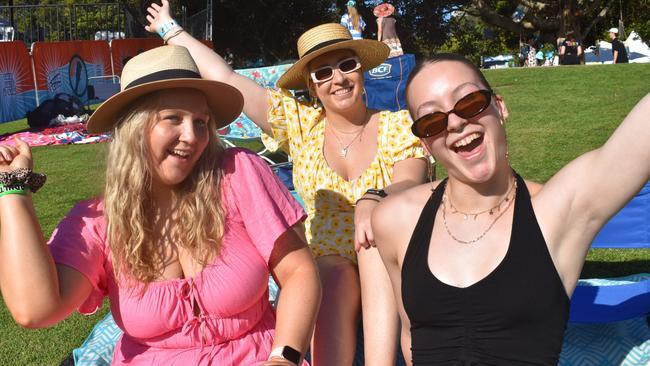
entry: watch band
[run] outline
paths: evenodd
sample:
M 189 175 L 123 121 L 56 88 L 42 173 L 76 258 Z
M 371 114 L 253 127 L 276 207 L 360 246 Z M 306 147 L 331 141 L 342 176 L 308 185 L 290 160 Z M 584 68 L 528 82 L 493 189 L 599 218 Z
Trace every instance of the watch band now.
M 269 359 L 273 357 L 280 357 L 294 363 L 294 364 L 298 365 L 300 361 L 302 354 L 297 350 L 287 345 L 277 347 L 272 350 L 269 356 Z
M 386 197 L 388 195 L 386 191 L 382 189 L 368 189 L 366 192 L 366 194 L 370 194 L 378 196 L 382 198 Z

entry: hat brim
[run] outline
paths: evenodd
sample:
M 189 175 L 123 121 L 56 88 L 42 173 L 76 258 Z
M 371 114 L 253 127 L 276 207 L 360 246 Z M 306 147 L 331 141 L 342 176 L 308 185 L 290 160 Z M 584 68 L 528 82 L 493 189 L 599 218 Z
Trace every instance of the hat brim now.
M 355 53 L 359 59 L 362 66 L 360 70 L 366 71 L 376 67 L 387 59 L 390 53 L 390 48 L 382 42 L 366 39 L 360 39 L 358 40 L 348 40 L 339 42 L 323 47 L 304 56 L 291 66 L 277 81 L 276 86 L 280 88 L 295 90 L 301 90 L 307 88 L 303 74 L 305 69 L 312 60 L 326 53 L 342 49 L 349 50 Z
M 236 119 L 243 110 L 243 97 L 239 90 L 230 85 L 217 81 L 192 78 L 180 78 L 178 79 L 170 79 L 146 83 L 124 90 L 106 100 L 90 115 L 86 128 L 89 133 L 99 133 L 111 131 L 116 124 L 127 110 L 131 103 L 140 97 L 163 89 L 189 88 L 199 90 L 205 95 L 208 106 L 215 116 L 217 129 L 226 126 Z

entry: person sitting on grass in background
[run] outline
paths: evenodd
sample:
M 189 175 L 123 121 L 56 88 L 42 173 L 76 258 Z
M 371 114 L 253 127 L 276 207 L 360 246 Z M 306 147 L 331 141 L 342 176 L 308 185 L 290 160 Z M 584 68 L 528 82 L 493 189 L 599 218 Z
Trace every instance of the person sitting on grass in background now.
M 394 365 L 397 351 L 398 317 L 395 300 L 386 271 L 374 246 L 374 237 L 370 227 L 370 213 L 384 196 L 426 181 L 427 161 L 419 141 L 407 128 L 412 124 L 407 111 L 380 111 L 367 108 L 363 98 L 364 83 L 363 72 L 381 64 L 389 54 L 389 48 L 383 43 L 370 39 L 354 40 L 346 28 L 337 23 L 327 23 L 308 30 L 297 40 L 299 59 L 277 82 L 278 90 L 267 89 L 233 71 L 221 57 L 179 27 L 173 28 L 165 39 L 168 43 L 186 45 L 197 62 L 203 78 L 229 83 L 241 90 L 244 96 L 244 113 L 262 129 L 267 146 L 278 146 L 292 157 L 294 187 L 304 202 L 308 216 L 306 223 L 307 239 L 318 266 L 323 288 L 323 297 L 315 329 L 311 353 L 313 365 L 351 365 L 354 359 L 359 318 L 363 316 L 365 362 L 369 365 Z M 162 0 L 162 6 L 152 4 L 148 11 L 149 31 L 157 31 L 172 21 L 167 0 Z M 312 102 L 301 102 L 287 90 L 309 90 Z
M 7 307 L 18 324 L 28 328 L 42 328 L 58 323 L 76 309 L 82 313 L 94 313 L 108 295 L 113 318 L 124 333 L 115 348 L 112 364 L 181 365 L 294 365 L 303 363 L 319 305 L 320 291 L 317 269 L 303 238 L 304 211 L 258 156 L 243 149 L 224 149 L 215 132 L 239 116 L 244 102 L 240 92 L 230 85 L 200 78 L 199 72 L 187 49 L 177 46 L 162 46 L 133 57 L 122 70 L 121 91 L 103 103 L 92 115 L 86 128 L 92 133 L 113 131 L 108 153 L 104 197 L 80 202 L 62 219 L 46 246 L 31 199 L 30 175 L 19 175 L 33 167 L 30 146 L 17 139 L 17 147 L 0 146 L 1 191 L 0 196 L 0 286 Z M 268 298 L 269 272 L 282 288 L 277 313 L 270 305 Z
M 504 99 L 494 91 L 479 70 L 461 55 L 438 54 L 415 67 L 406 86 L 407 103 L 414 121 L 412 131 L 448 173 L 448 179 L 415 187 L 387 198 L 374 211 L 372 221 L 377 246 L 391 278 L 400 306 L 403 326 L 410 327 L 412 365 L 524 365 L 557 365 L 569 314 L 569 304 L 591 242 L 607 221 L 634 196 L 650 177 L 650 130 L 647 117 L 650 112 L 650 93 L 639 102 L 604 145 L 577 158 L 564 167 L 541 187 L 525 180 L 510 167 L 505 127 L 508 111 Z

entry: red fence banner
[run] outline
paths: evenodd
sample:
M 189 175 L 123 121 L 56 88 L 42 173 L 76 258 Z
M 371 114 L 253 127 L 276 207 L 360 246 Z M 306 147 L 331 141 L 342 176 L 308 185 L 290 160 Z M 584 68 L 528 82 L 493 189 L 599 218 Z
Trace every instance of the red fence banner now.
M 143 52 L 164 45 L 162 39 L 158 38 L 130 38 L 126 39 L 115 39 L 111 40 L 110 45 L 111 53 L 115 75 L 121 75 L 122 68 L 127 61 L 138 54 Z
M 23 41 L 14 41 L 12 42 L 0 42 L 0 123 L 17 120 L 26 117 L 26 114 L 36 108 L 36 96 L 34 88 L 34 83 L 29 53 Z
M 90 81 L 95 79 L 102 80 L 107 83 L 111 83 L 112 70 L 109 47 L 107 41 L 97 41 L 35 42 L 32 49 L 32 55 L 36 80 L 38 101 L 41 103 L 45 100 L 53 98 L 56 94 L 65 93 L 78 97 L 82 101 L 86 103 L 89 99 L 89 87 Z

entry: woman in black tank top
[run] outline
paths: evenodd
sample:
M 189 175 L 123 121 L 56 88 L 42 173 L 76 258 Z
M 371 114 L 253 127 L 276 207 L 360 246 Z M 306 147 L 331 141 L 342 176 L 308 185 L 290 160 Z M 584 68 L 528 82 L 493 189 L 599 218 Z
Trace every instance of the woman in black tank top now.
M 372 215 L 375 240 L 396 292 L 403 324 L 402 345 L 405 356 L 415 365 L 555 365 L 558 361 L 568 314 L 570 300 L 591 242 L 605 222 L 632 197 L 650 177 L 650 129 L 646 117 L 650 112 L 650 96 L 646 96 L 629 115 L 603 147 L 585 154 L 562 168 L 544 187 L 524 180 L 509 167 L 504 124 L 508 114 L 504 100 L 493 92 L 480 71 L 460 55 L 440 54 L 414 68 L 407 86 L 407 102 L 414 121 L 413 130 L 427 149 L 448 172 L 448 180 L 416 187 L 384 200 Z

